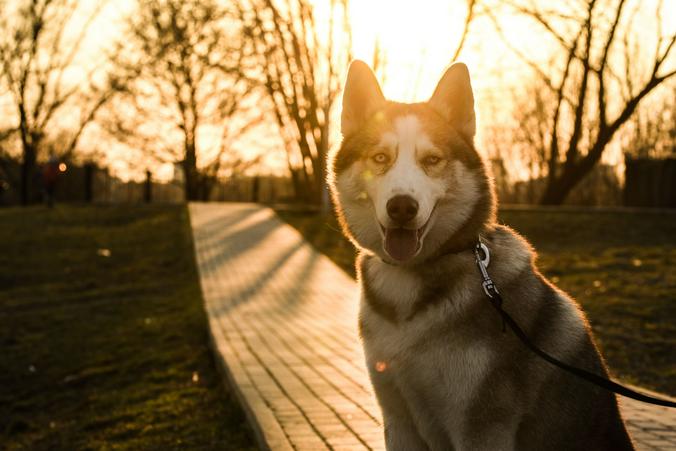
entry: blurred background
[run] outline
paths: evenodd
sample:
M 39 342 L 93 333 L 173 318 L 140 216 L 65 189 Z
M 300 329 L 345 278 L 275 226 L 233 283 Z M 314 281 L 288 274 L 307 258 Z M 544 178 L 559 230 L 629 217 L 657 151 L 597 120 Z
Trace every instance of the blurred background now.
M 446 65 L 461 60 L 470 67 L 478 117 L 476 147 L 490 165 L 501 204 L 498 218 L 528 238 L 539 252 L 539 270 L 582 304 L 614 378 L 676 396 L 676 1 L 667 0 L 0 0 L 0 449 L 254 449 L 245 416 L 216 367 L 209 341 L 187 201 L 257 202 L 274 208 L 276 215 L 252 228 L 269 232 L 285 221 L 353 278 L 355 249 L 343 236 L 330 207 L 325 182 L 326 156 L 340 145 L 339 125 L 342 86 L 350 60 L 359 58 L 371 65 L 388 99 L 407 102 L 427 101 Z M 223 222 L 208 225 L 216 238 Z M 290 263 L 289 253 L 273 269 Z
M 321 204 L 327 201 L 324 191 L 325 154 L 341 143 L 338 124 L 341 86 L 350 59 L 361 58 L 373 67 L 388 98 L 399 101 L 424 101 L 430 96 L 445 66 L 458 59 L 468 64 L 473 80 L 479 118 L 477 147 L 491 164 L 501 202 L 512 204 L 553 204 L 676 207 L 675 119 L 676 67 L 676 5 L 670 1 L 649 0 L 549 1 L 523 0 L 386 1 L 308 0 L 100 1 L 4 0 L 0 12 L 0 205 L 32 204 L 44 199 L 48 161 L 58 162 L 56 198 L 63 201 L 114 202 L 221 200 Z

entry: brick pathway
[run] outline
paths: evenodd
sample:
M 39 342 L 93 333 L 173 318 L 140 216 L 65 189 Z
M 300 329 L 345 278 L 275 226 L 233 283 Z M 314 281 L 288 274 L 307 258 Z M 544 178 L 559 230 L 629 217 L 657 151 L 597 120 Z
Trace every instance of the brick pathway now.
M 316 251 L 291 227 L 280 221 L 270 209 L 251 204 L 190 204 L 190 213 L 200 277 L 213 340 L 218 360 L 244 406 L 259 443 L 263 449 L 286 450 L 297 449 L 318 450 L 383 449 L 381 418 L 363 364 L 363 356 L 357 333 L 357 290 L 354 281 L 327 258 Z M 630 429 L 641 449 L 676 449 L 676 412 L 623 399 L 623 410 Z

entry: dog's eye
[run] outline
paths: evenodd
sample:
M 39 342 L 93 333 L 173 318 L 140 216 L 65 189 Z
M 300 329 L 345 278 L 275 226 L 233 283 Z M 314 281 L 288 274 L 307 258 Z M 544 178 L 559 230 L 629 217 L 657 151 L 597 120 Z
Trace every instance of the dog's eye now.
M 426 157 L 423 160 L 423 164 L 426 166 L 434 166 L 438 164 L 441 160 L 441 158 L 437 156 L 431 155 Z
M 372 156 L 372 160 L 376 163 L 381 164 L 386 164 L 389 160 L 389 156 L 384 153 L 381 152 L 376 154 Z

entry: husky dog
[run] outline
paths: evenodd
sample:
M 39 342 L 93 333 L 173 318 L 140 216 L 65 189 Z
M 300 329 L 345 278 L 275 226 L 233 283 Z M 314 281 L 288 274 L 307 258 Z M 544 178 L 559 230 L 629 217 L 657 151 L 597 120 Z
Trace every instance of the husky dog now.
M 345 140 L 329 160 L 331 191 L 344 232 L 359 249 L 357 264 L 361 293 L 359 326 L 371 380 L 383 414 L 387 450 L 629 450 L 634 448 L 622 420 L 615 395 L 577 379 L 533 355 L 509 329 L 505 332 L 499 315 L 486 299 L 472 249 L 480 238 L 491 252 L 489 271 L 504 299 L 504 309 L 516 320 L 538 347 L 571 364 L 607 377 L 607 369 L 593 341 L 588 322 L 577 304 L 543 277 L 535 265 L 536 254 L 529 244 L 514 231 L 495 222 L 496 200 L 487 170 L 473 143 L 475 132 L 474 100 L 467 67 L 457 62 L 447 69 L 428 103 L 401 104 L 386 100 L 369 66 L 354 60 L 349 69 L 344 93 L 341 130 Z

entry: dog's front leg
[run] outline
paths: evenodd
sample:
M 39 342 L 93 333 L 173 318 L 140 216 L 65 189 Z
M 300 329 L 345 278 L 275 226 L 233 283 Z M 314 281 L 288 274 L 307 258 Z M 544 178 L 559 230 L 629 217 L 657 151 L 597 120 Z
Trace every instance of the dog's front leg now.
M 387 451 L 428 451 L 429 448 L 419 433 L 411 414 L 409 408 L 399 390 L 390 378 L 381 374 L 371 374 L 371 379 L 383 416 L 386 447 Z
M 465 436 L 461 443 L 460 449 L 471 451 L 516 451 L 515 445 L 516 429 L 515 425 L 507 423 L 494 423 L 492 424 L 483 424 L 480 433 L 471 433 Z
M 386 415 L 383 410 L 386 448 L 389 451 L 402 451 L 406 450 L 417 451 L 429 451 L 428 447 L 418 433 L 416 428 L 410 418 L 403 418 L 392 415 Z

